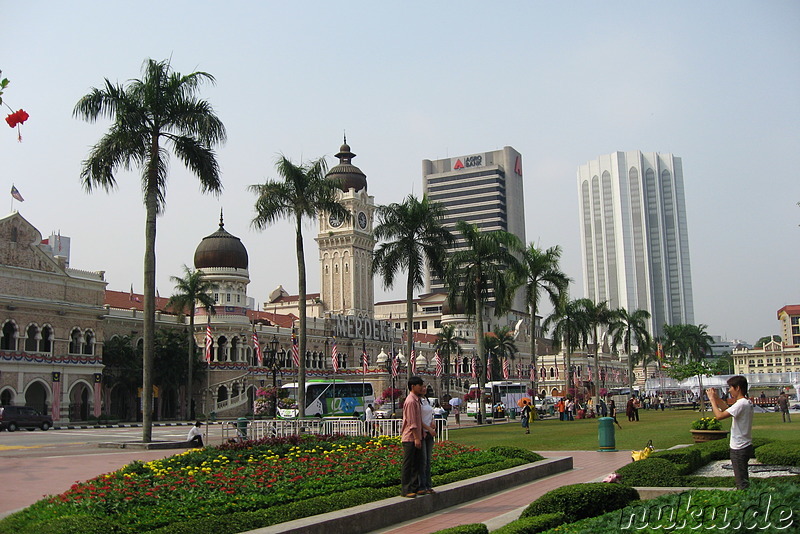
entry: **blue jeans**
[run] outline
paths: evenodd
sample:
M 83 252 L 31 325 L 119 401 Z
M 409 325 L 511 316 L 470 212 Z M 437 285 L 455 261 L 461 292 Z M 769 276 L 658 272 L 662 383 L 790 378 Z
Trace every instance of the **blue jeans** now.
M 432 463 L 432 456 L 434 444 L 434 440 L 433 436 L 426 434 L 422 442 L 422 465 L 419 483 L 419 490 L 428 490 L 432 489 L 431 467 Z

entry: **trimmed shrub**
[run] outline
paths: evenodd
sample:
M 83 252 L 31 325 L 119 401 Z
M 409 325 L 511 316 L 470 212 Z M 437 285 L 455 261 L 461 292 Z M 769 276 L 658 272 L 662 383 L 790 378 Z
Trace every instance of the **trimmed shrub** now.
M 475 523 L 448 528 L 437 531 L 432 534 L 488 534 L 488 529 L 486 525 L 482 523 Z
M 675 449 L 656 452 L 651 455 L 650 458 L 660 458 L 669 461 L 675 465 L 680 475 L 686 475 L 690 474 L 703 466 L 701 451 L 694 447 L 686 447 L 688 448 Z
M 633 488 L 617 484 L 601 483 L 587 483 L 563 486 L 545 494 L 529 505 L 521 514 L 521 518 L 533 517 L 558 511 L 564 514 L 566 520 L 570 522 L 585 518 L 592 517 L 623 508 L 633 501 L 639 499 L 638 492 Z
M 790 466 L 800 466 L 800 441 L 776 441 L 758 447 L 755 451 L 756 460 L 764 464 Z
M 493 534 L 535 534 L 559 526 L 567 521 L 566 515 L 560 513 L 550 513 L 529 517 L 521 518 L 499 529 L 493 531 Z
M 516 458 L 524 460 L 530 463 L 540 461 L 544 459 L 544 457 L 532 451 L 517 447 L 501 446 L 495 446 L 488 449 L 489 452 L 508 458 Z
M 106 519 L 102 519 L 86 515 L 76 515 L 49 519 L 33 524 L 29 524 L 27 527 L 17 531 L 17 534 L 124 534 L 132 534 L 134 531 L 126 527 L 109 523 Z
M 618 469 L 616 472 L 621 478 L 621 483 L 626 486 L 631 487 L 661 487 L 674 486 L 678 487 L 683 486 L 684 482 L 677 466 L 664 458 L 650 458 L 630 463 Z

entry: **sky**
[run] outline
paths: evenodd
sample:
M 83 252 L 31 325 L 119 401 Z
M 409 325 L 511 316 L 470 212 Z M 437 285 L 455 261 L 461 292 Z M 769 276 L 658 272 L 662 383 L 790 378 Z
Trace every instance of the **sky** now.
M 800 184 L 796 162 L 800 147 L 800 7 L 797 1 L 419 2 L 282 2 L 140 1 L 0 2 L 5 20 L 0 48 L 0 69 L 10 81 L 3 103 L 31 114 L 17 143 L 17 131 L 0 126 L 0 190 L 16 186 L 26 201 L 8 203 L 46 236 L 53 230 L 71 238 L 71 268 L 105 271 L 109 289 L 143 291 L 144 213 L 139 170 L 119 170 L 117 191 L 85 193 L 80 180 L 81 162 L 110 125 L 107 120 L 91 124 L 73 117 L 74 104 L 93 87 L 140 77 L 144 59 L 169 60 L 177 72 L 206 71 L 217 79 L 200 90 L 227 127 L 228 142 L 217 150 L 224 190 L 219 196 L 201 194 L 198 180 L 176 160 L 171 161 L 165 212 L 157 222 L 157 285 L 161 297 L 173 293 L 170 277 L 191 266 L 197 243 L 217 229 L 220 209 L 224 210 L 225 228 L 244 242 L 250 257 L 250 296 L 261 304 L 278 284 L 297 293 L 297 273 L 292 226 L 286 221 L 259 232 L 252 228 L 255 198 L 246 186 L 276 179 L 275 160 L 281 153 L 297 163 L 325 156 L 332 167 L 344 132 L 378 205 L 422 194 L 421 161 L 514 147 L 523 155 L 527 242 L 563 248 L 562 269 L 575 280 L 570 295 L 583 297 L 578 211 L 577 169 L 581 164 L 617 150 L 672 153 L 683 160 L 696 323 L 707 324 L 709 334 L 751 342 L 780 330 L 776 312 L 783 305 L 800 303 Z M 316 221 L 304 226 L 310 292 L 320 291 Z M 403 284 L 387 290 L 376 280 L 376 299 L 403 299 Z

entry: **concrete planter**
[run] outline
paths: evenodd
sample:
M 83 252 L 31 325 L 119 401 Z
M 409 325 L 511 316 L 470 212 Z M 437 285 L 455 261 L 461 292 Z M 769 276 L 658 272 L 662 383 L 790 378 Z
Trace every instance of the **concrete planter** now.
M 724 439 L 727 437 L 728 431 L 720 430 L 689 430 L 691 431 L 694 443 L 703 443 L 709 441 Z

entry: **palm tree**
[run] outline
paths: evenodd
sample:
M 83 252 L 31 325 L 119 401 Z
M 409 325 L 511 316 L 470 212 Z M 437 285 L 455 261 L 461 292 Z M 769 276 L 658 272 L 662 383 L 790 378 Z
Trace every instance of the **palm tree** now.
M 449 303 L 454 310 L 459 300 L 463 299 L 464 312 L 474 318 L 475 337 L 478 357 L 485 369 L 488 362 L 484 344 L 484 331 L 483 318 L 484 308 L 493 290 L 495 314 L 499 316 L 509 308 L 515 291 L 522 281 L 522 266 L 513 253 L 521 249 L 521 244 L 516 236 L 506 231 L 483 232 L 475 225 L 459 220 L 456 225 L 456 230 L 463 240 L 456 250 L 451 253 L 448 262 L 446 276 Z M 478 422 L 481 423 L 485 410 L 485 396 L 480 395 Z M 483 391 L 485 380 L 485 373 L 478 373 L 479 391 Z
M 681 363 L 693 361 L 701 361 L 704 356 L 711 352 L 711 344 L 714 340 L 706 333 L 707 325 L 703 324 L 698 325 L 686 324 L 678 324 L 674 325 L 664 325 L 664 351 L 672 357 Z
M 284 156 L 280 156 L 276 163 L 276 171 L 283 181 L 268 181 L 264 184 L 249 185 L 248 190 L 256 194 L 257 198 L 255 205 L 256 215 L 251 223 L 254 228 L 263 230 L 282 218 L 293 219 L 295 230 L 295 238 L 298 273 L 298 316 L 299 324 L 298 351 L 300 355 L 298 374 L 298 397 L 299 415 L 302 419 L 305 415 L 305 382 L 306 366 L 305 357 L 307 340 L 306 295 L 306 270 L 303 241 L 302 224 L 304 218 L 313 219 L 322 211 L 344 220 L 350 219 L 350 215 L 346 208 L 338 202 L 338 181 L 326 177 L 327 165 L 323 157 L 305 164 L 295 164 Z
M 453 241 L 453 236 L 443 225 L 444 209 L 441 204 L 432 201 L 424 194 L 421 201 L 411 194 L 401 203 L 394 203 L 376 208 L 378 222 L 373 231 L 374 238 L 384 241 L 373 254 L 372 269 L 373 274 L 379 274 L 386 289 L 393 286 L 396 274 L 404 269 L 407 273 L 406 286 L 406 320 L 408 335 L 406 341 L 406 354 L 411 357 L 413 342 L 413 290 L 423 285 L 427 265 L 438 276 L 443 275 L 446 251 Z M 408 365 L 408 374 L 412 366 Z
M 625 308 L 619 308 L 614 313 L 614 319 L 609 328 L 609 333 L 612 337 L 612 346 L 617 347 L 622 346 L 628 361 L 628 369 L 629 387 L 631 392 L 633 391 L 634 381 L 634 356 L 631 351 L 632 345 L 636 345 L 639 350 L 646 347 L 650 344 L 650 335 L 647 329 L 647 322 L 650 318 L 650 314 L 647 310 L 637 309 L 633 313 L 629 313 Z
M 512 361 L 514 360 L 517 352 L 519 352 L 513 334 L 507 325 L 502 327 L 495 327 L 492 332 L 487 332 L 484 337 L 484 342 L 487 349 L 493 356 L 493 371 L 496 376 L 501 369 L 503 359 L 507 357 Z
M 595 364 L 593 380 L 595 384 L 595 395 L 594 406 L 600 406 L 600 375 L 599 370 L 600 366 L 599 357 L 600 346 L 599 329 L 603 327 L 607 327 L 614 321 L 615 317 L 614 313 L 608 306 L 607 302 L 603 301 L 596 303 L 590 299 L 579 299 L 581 312 L 585 315 L 585 320 L 593 339 L 595 351 Z
M 202 191 L 217 193 L 222 189 L 217 160 L 213 148 L 226 140 L 225 128 L 209 103 L 197 97 L 198 87 L 205 82 L 214 83 L 214 77 L 204 71 L 183 75 L 172 70 L 169 62 L 149 59 L 144 63 L 142 79 L 130 80 L 126 86 L 114 85 L 107 78 L 102 89 L 94 88 L 79 100 L 74 109 L 74 115 L 91 123 L 104 116 L 112 120 L 111 128 L 90 151 L 82 165 L 81 180 L 88 193 L 99 187 L 109 191 L 117 187 L 114 174 L 119 167 L 127 169 L 133 166 L 140 167 L 146 215 L 145 227 L 143 345 L 143 442 L 152 441 L 152 397 L 155 320 L 155 262 L 156 218 L 164 211 L 168 170 L 169 148 L 199 179 Z
M 572 280 L 560 270 L 559 263 L 562 251 L 560 246 L 553 246 L 544 251 L 531 243 L 525 251 L 522 259 L 525 272 L 525 279 L 526 301 L 528 305 L 531 319 L 531 333 L 530 337 L 531 349 L 531 360 L 533 367 L 537 369 L 537 352 L 535 323 L 537 314 L 539 310 L 540 296 L 541 292 L 545 291 L 555 309 L 564 296 Z M 533 390 L 537 392 L 537 386 L 534 380 Z
M 568 300 L 566 292 L 558 303 L 553 312 L 543 323 L 543 329 L 548 330 L 553 326 L 553 338 L 554 344 L 564 349 L 566 354 L 565 365 L 565 395 L 570 388 L 571 372 L 571 356 L 574 348 L 587 344 L 590 329 L 587 323 L 586 316 L 583 312 L 581 300 Z
M 436 347 L 440 352 L 444 354 L 446 375 L 450 373 L 451 355 L 455 354 L 458 357 L 461 353 L 461 343 L 466 342 L 466 339 L 457 335 L 455 326 L 450 324 L 446 324 L 441 327 L 440 331 L 436 336 Z
M 169 298 L 167 306 L 180 313 L 189 313 L 188 367 L 185 413 L 185 418 L 191 418 L 191 399 L 193 388 L 193 370 L 196 353 L 194 333 L 196 305 L 205 308 L 209 314 L 215 314 L 214 301 L 211 292 L 217 288 L 217 284 L 210 281 L 204 277 L 202 271 L 190 269 L 187 265 L 183 265 L 185 277 L 171 276 L 170 280 L 175 284 L 175 293 Z

